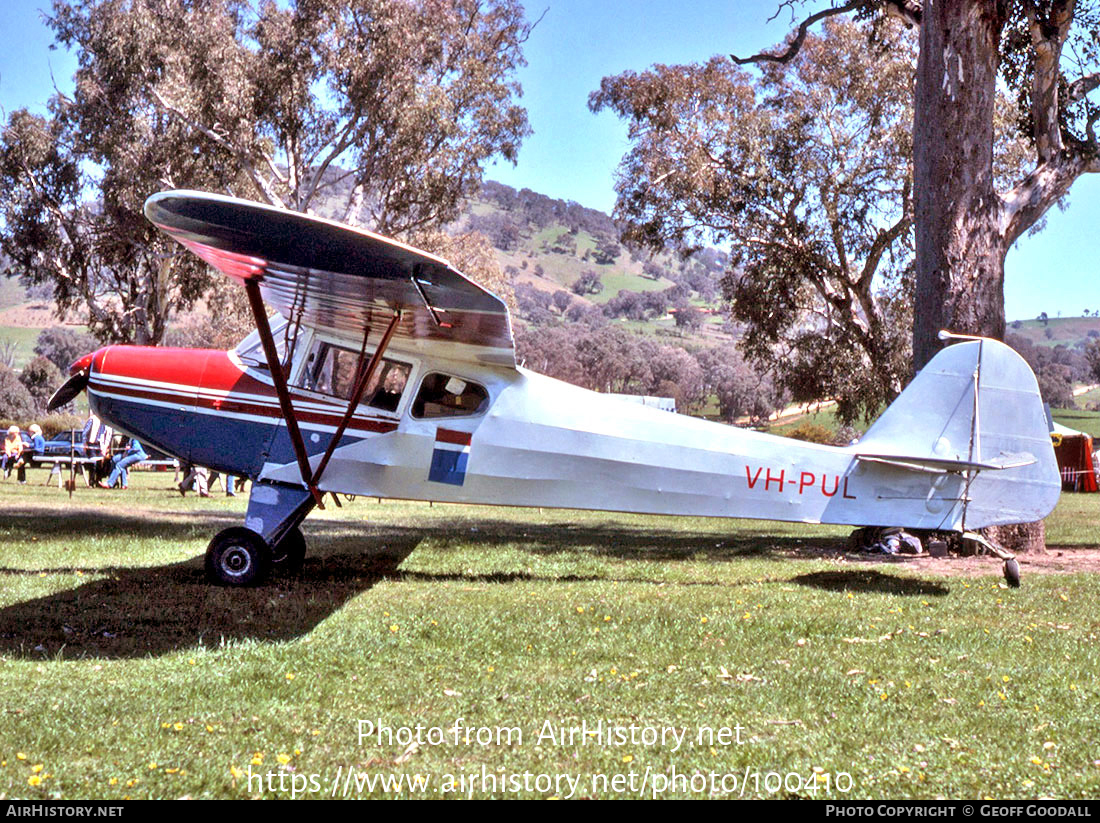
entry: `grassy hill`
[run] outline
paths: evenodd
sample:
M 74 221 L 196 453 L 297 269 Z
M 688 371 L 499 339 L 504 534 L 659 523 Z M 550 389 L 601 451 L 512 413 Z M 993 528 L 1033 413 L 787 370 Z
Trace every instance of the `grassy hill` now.
M 1079 317 L 1065 317 L 1011 321 L 1006 330 L 1007 334 L 1017 334 L 1031 341 L 1034 345 L 1052 347 L 1059 345 L 1074 347 L 1079 343 L 1100 337 L 1100 317 L 1083 316 Z

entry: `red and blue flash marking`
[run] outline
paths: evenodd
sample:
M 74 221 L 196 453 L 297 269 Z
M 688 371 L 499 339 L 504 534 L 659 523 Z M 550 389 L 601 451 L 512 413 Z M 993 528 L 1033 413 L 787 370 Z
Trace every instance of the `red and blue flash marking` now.
M 464 483 L 472 436 L 470 433 L 438 428 L 436 435 L 429 476 L 430 481 L 462 486 Z

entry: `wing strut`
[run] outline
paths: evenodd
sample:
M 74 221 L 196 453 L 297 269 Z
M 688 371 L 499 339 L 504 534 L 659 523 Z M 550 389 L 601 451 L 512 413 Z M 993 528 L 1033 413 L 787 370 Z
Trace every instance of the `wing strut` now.
M 296 418 L 287 384 L 267 317 L 260 290 L 258 278 L 245 278 L 244 284 L 258 332 L 280 404 L 281 409 L 296 456 L 303 481 L 321 509 L 324 509 L 323 496 L 313 481 L 307 451 Z
M 382 356 L 401 318 L 401 310 L 397 309 L 365 370 L 360 373 L 346 411 L 321 460 L 308 482 L 311 489 L 316 489 L 328 463 L 347 427 L 370 381 L 382 360 Z M 363 355 L 361 351 L 359 366 L 361 368 Z M 364 350 L 366 341 L 364 336 Z

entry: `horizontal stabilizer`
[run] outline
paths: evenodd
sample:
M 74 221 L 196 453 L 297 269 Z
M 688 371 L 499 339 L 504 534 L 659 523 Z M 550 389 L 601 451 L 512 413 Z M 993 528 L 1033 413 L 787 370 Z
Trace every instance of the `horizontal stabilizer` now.
M 1035 456 L 1029 453 L 1003 454 L 997 457 L 974 461 L 958 459 L 948 459 L 924 456 L 876 454 L 861 453 L 856 455 L 858 460 L 889 465 L 912 470 L 939 473 L 993 470 L 1002 470 L 1027 466 L 1039 462 Z

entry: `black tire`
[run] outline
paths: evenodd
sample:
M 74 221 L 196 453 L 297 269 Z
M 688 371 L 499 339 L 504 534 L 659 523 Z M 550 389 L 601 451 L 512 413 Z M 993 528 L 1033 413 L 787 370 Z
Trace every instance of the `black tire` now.
M 282 538 L 271 550 L 271 558 L 273 567 L 278 573 L 290 575 L 296 574 L 301 571 L 307 549 L 305 539 L 299 528 L 295 526 L 286 532 Z
M 1020 588 L 1020 571 L 1017 559 L 1010 559 L 1005 561 L 1004 566 L 1004 576 L 1009 586 L 1013 588 Z
M 208 579 L 215 584 L 233 587 L 243 587 L 257 585 L 263 582 L 269 574 L 272 566 L 272 551 L 260 535 L 244 527 L 232 527 L 219 532 L 211 541 L 206 552 L 205 567 Z

